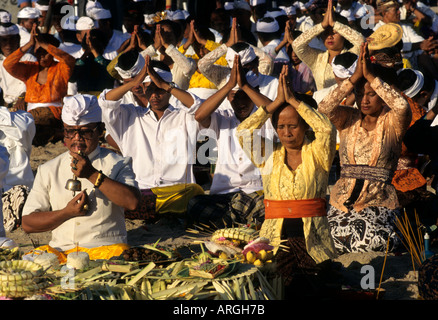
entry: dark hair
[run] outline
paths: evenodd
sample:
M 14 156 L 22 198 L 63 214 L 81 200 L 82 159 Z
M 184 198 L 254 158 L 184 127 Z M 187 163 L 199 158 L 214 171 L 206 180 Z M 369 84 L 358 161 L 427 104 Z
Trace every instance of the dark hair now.
M 402 91 L 404 91 L 409 88 L 414 84 L 417 79 L 417 76 L 415 72 L 411 69 L 402 69 L 398 74 L 398 80 L 396 84 L 397 87 Z
M 249 45 L 251 44 L 244 42 L 240 41 L 242 42 L 237 42 L 230 47 L 232 49 L 236 52 L 238 53 L 243 50 L 247 49 L 251 46 Z M 251 68 L 251 69 L 257 66 L 258 68 L 259 58 L 257 55 L 252 61 L 247 63 L 244 65 L 242 65 L 246 68 Z
M 279 117 L 280 113 L 287 107 L 290 106 L 287 102 L 284 103 L 274 111 L 271 118 L 272 124 L 275 130 L 277 130 Z M 299 114 L 299 124 L 303 123 L 306 128 L 310 127 L 309 126 Z M 294 93 L 294 94 L 297 98 L 298 95 Z M 292 105 L 291 107 L 293 108 Z
M 207 26 L 203 25 L 198 25 L 195 23 L 196 28 L 202 38 L 208 40 L 215 41 L 215 36 L 211 30 Z
M 60 43 L 60 41 L 55 37 L 51 34 L 45 33 L 39 33 L 37 36 L 38 41 L 45 43 L 50 44 L 56 47 L 59 47 Z
M 393 68 L 383 66 L 377 63 L 373 63 L 372 66 L 372 72 L 374 76 L 378 77 L 388 84 L 391 85 L 396 85 L 398 81 L 397 77 L 397 73 L 395 69 Z
M 162 20 L 156 23 L 158 24 L 155 25 L 166 25 L 170 27 L 172 29 L 175 39 L 176 40 L 180 38 L 182 36 L 183 32 L 182 28 L 180 24 L 171 20 Z M 154 32 L 154 34 L 156 30 L 155 28 Z
M 132 49 L 120 55 L 117 62 L 117 66 L 124 70 L 128 70 L 132 68 L 136 62 L 138 58 L 139 53 L 136 49 Z
M 334 64 L 343 66 L 344 68 L 348 68 L 352 66 L 354 62 L 358 59 L 358 56 L 356 54 L 346 51 L 348 52 L 346 52 L 336 55 L 333 61 Z

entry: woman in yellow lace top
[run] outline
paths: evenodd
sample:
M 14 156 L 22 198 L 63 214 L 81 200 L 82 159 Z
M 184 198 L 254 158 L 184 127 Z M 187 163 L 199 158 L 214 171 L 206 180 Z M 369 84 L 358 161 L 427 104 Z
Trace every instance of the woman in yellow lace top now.
M 386 251 L 388 238 L 390 252 L 398 247 L 399 240 L 394 231 L 394 220 L 398 213 L 399 204 L 395 188 L 391 183 L 394 170 L 396 169 L 402 146 L 402 139 L 410 123 L 411 113 L 408 103 L 403 96 L 370 72 L 366 45 L 364 43 L 355 73 L 325 97 L 318 107 L 319 111 L 327 115 L 339 131 L 340 139 L 339 153 L 341 166 L 341 176 L 331 191 L 328 215 L 332 234 L 337 250 L 343 252 Z M 340 105 L 341 100 L 355 88 L 357 109 Z
M 313 74 L 317 90 L 329 87 L 337 83 L 332 70 L 331 63 L 334 57 L 339 54 L 348 51 L 358 55 L 361 43 L 365 41 L 364 37 L 357 31 L 333 19 L 333 7 L 332 0 L 329 0 L 326 13 L 322 22 L 316 25 L 312 28 L 303 33 L 293 41 L 293 49 L 299 59 L 309 66 Z M 321 36 L 327 49 L 326 51 L 322 51 L 309 46 L 309 44 L 316 36 Z M 352 45 L 351 49 L 347 47 L 347 40 Z
M 279 80 L 278 94 L 275 100 L 266 107 L 261 107 L 247 119 L 240 124 L 237 130 L 240 143 L 243 149 L 262 173 L 265 198 L 265 220 L 261 228 L 260 235 L 269 238 L 274 247 L 286 238 L 289 252 L 277 251 L 276 255 L 277 269 L 284 278 L 287 287 L 292 288 L 303 274 L 307 280 L 311 272 L 317 273 L 320 268 L 336 256 L 326 214 L 326 193 L 329 173 L 336 150 L 336 130 L 327 117 L 305 103 L 297 100 L 291 92 L 287 83 L 287 67 L 283 67 Z M 254 139 L 255 133 L 270 117 L 281 142 Z

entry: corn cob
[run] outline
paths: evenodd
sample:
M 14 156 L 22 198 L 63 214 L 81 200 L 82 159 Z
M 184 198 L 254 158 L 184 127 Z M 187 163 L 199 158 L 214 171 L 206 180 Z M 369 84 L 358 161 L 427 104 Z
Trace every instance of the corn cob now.
M 244 228 L 240 227 L 241 228 L 227 228 L 216 230 L 213 234 L 211 238 L 212 241 L 218 240 L 220 238 L 224 238 L 230 240 L 238 240 L 242 241 L 249 242 L 255 239 L 256 237 L 256 230 L 248 228 Z

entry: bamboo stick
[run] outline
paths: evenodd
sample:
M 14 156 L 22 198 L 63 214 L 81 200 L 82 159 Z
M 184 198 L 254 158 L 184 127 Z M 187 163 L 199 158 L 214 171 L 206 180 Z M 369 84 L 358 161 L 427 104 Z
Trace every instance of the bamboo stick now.
M 383 277 L 383 273 L 385 268 L 387 256 L 389 248 L 389 244 L 390 236 L 388 236 L 387 244 L 386 249 L 384 261 L 382 269 L 380 278 L 379 285 L 377 293 L 376 299 L 378 299 L 381 287 L 381 285 Z

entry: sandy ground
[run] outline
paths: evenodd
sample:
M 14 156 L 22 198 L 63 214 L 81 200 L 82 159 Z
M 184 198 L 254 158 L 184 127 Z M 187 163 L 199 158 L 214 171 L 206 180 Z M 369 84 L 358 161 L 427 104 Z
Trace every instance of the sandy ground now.
M 336 260 L 340 272 L 345 280 L 345 288 L 361 288 L 361 283 L 372 286 L 372 282 L 366 281 L 369 277 L 374 279 L 374 287 L 383 289 L 378 298 L 389 300 L 418 300 L 417 278 L 418 274 L 413 268 L 410 254 L 393 255 L 389 254 L 385 262 L 385 253 L 357 253 L 342 255 Z M 191 245 L 193 240 L 188 239 L 191 234 L 187 232 L 179 221 L 169 220 L 160 221 L 152 225 L 145 225 L 140 221 L 127 220 L 126 225 L 128 232 L 128 242 L 132 245 L 147 244 L 154 243 L 159 240 L 161 245 L 178 248 Z M 31 168 L 35 171 L 39 165 L 66 151 L 63 142 L 42 147 L 33 148 L 31 156 Z M 29 235 L 19 229 L 6 234 L 22 246 L 22 251 L 26 252 L 33 248 L 32 242 L 40 245 L 47 244 L 50 240 L 50 232 Z

